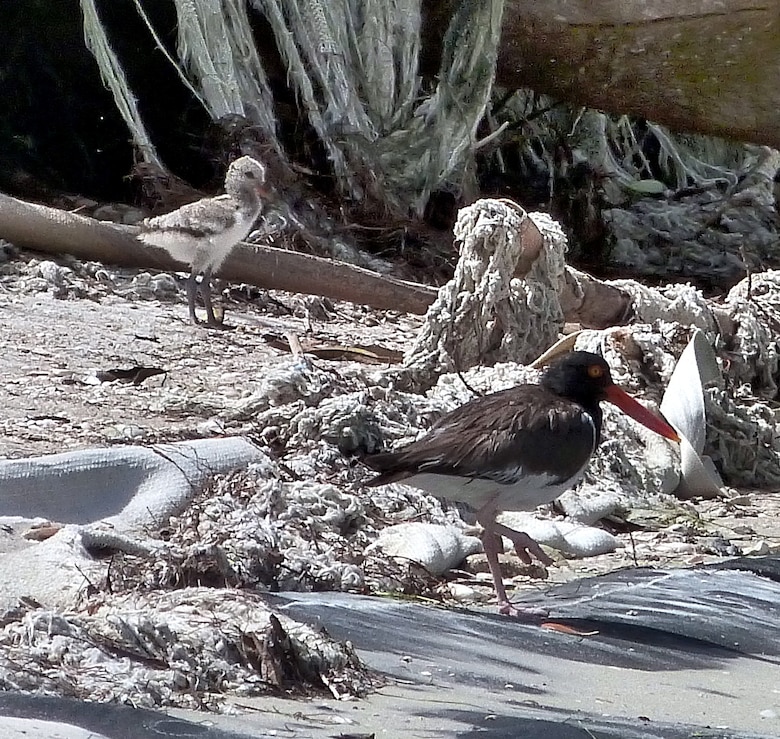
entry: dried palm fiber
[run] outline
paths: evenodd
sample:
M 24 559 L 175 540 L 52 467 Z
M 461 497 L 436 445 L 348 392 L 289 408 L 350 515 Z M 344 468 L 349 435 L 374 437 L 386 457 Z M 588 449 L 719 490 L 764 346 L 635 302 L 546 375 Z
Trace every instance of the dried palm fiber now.
M 182 83 L 189 89 L 192 94 L 204 108 L 207 108 L 207 104 L 194 85 L 190 81 L 181 65 L 172 57 L 163 41 L 152 24 L 141 3 L 141 0 L 133 0 L 137 11 L 147 29 L 154 40 L 157 48 L 173 67 Z
M 669 348 L 675 347 L 678 355 L 683 346 L 669 345 L 670 337 L 681 327 L 696 327 L 702 329 L 722 357 L 728 360 L 724 372 L 734 387 L 750 386 L 751 392 L 761 399 L 775 400 L 780 382 L 780 270 L 769 270 L 742 280 L 730 290 L 723 301 L 716 302 L 705 298 L 700 290 L 689 285 L 675 284 L 651 288 L 632 280 L 613 280 L 605 283 L 619 288 L 631 296 L 633 322 L 641 324 L 653 324 L 655 331 L 661 334 L 657 340 Z M 673 368 L 673 358 L 670 353 L 658 366 L 662 371 L 662 377 L 667 379 Z M 624 327 L 614 331 L 625 331 Z
M 604 181 L 606 201 L 616 205 L 625 202 L 627 192 L 635 196 L 646 191 L 638 183 L 660 175 L 668 189 L 677 190 L 692 186 L 703 188 L 719 185 L 735 186 L 742 175 L 756 167 L 764 167 L 774 152 L 766 148 L 732 142 L 712 137 L 672 133 L 663 126 L 644 120 L 638 122 L 627 116 L 610 116 L 599 111 L 557 104 L 553 98 L 527 90 L 517 90 L 497 114 L 497 121 L 513 122 L 523 121 L 525 134 L 520 150 L 519 175 L 537 178 L 540 172 L 547 172 L 552 193 L 555 179 L 566 175 L 566 169 L 570 164 L 587 163 Z M 571 159 L 560 158 L 558 150 L 562 136 L 571 150 Z M 651 160 L 646 152 L 646 138 L 651 138 L 657 152 Z
M 741 280 L 720 303 L 705 299 L 700 290 L 688 285 L 673 285 L 651 288 L 631 280 L 617 280 L 608 282 L 632 295 L 633 325 L 585 333 L 577 339 L 577 348 L 599 351 L 609 357 L 616 381 L 630 390 L 641 391 L 649 384 L 665 387 L 693 328 L 702 328 L 721 362 L 724 384 L 704 388 L 708 422 L 704 453 L 713 459 L 727 484 L 740 486 L 775 487 L 780 484 L 780 453 L 775 440 L 780 436 L 780 419 L 768 403 L 776 401 L 780 379 L 780 271 L 770 270 Z
M 354 201 L 367 198 L 397 212 L 421 214 L 433 190 L 444 188 L 460 193 L 471 185 L 476 130 L 490 98 L 504 2 L 492 0 L 460 4 L 446 33 L 438 85 L 429 96 L 421 87 L 419 67 L 420 2 L 370 0 L 357 8 L 344 0 L 288 2 L 277 0 L 252 0 L 252 6 L 263 14 L 272 31 L 293 88 L 308 119 L 326 149 L 339 188 Z M 260 127 L 279 152 L 271 91 L 253 40 L 244 1 L 236 0 L 177 0 L 179 61 L 170 60 L 214 119 L 238 113 Z M 139 145 L 148 145 L 135 115 L 127 118 Z M 139 11 L 164 55 L 169 56 L 138 2 Z M 126 109 L 133 98 L 121 94 L 112 83 L 119 108 Z M 101 68 L 114 70 L 108 80 L 122 74 L 116 59 L 110 67 L 99 58 Z
M 326 18 L 321 4 L 314 0 L 297 3 L 285 3 L 274 0 L 252 0 L 252 6 L 264 15 L 274 34 L 278 50 L 287 69 L 288 81 L 298 97 L 300 105 L 327 152 L 337 181 L 343 190 L 359 200 L 362 194 L 340 146 L 336 143 L 334 125 L 355 125 L 354 121 L 349 122 L 349 113 L 355 113 L 355 107 L 347 105 L 345 109 L 327 109 L 327 102 L 350 97 L 351 90 L 344 86 L 343 58 L 337 55 L 335 44 L 324 19 Z M 335 91 L 331 94 L 330 87 L 318 83 L 326 80 L 334 83 Z M 341 2 L 327 4 L 333 10 L 340 10 Z M 346 27 L 341 23 L 340 31 Z
M 712 388 L 707 391 L 708 409 L 711 424 L 708 428 L 709 453 L 720 465 L 732 484 L 777 488 L 780 484 L 780 452 L 776 443 L 780 435 L 780 417 L 771 403 L 776 403 L 780 381 L 780 271 L 772 270 L 743 280 L 728 293 L 725 301 L 735 328 L 732 340 L 721 351 L 727 362 L 727 385 L 725 389 Z
M 694 183 L 698 186 L 709 186 L 723 181 L 736 185 L 737 175 L 733 170 L 743 168 L 750 151 L 748 147 L 716 138 L 701 136 L 673 135 L 665 127 L 646 121 L 647 130 L 656 139 L 659 151 L 651 163 L 643 152 L 632 121 L 627 115 L 614 118 L 600 112 L 587 109 L 577 115 L 571 133 L 571 142 L 577 153 L 599 172 L 619 182 L 623 186 L 631 190 L 638 178 L 652 176 L 654 166 L 658 169 L 672 189 L 680 189 Z
M 209 113 L 215 120 L 234 114 L 241 115 L 263 131 L 267 141 L 277 143 L 276 121 L 271 90 L 256 48 L 244 0 L 175 0 L 178 18 L 178 54 L 184 67 L 198 87 Z
M 557 223 L 544 214 L 528 214 L 510 201 L 484 199 L 460 210 L 454 233 L 460 245 L 460 256 L 453 278 L 439 290 L 438 296 L 427 312 L 425 322 L 415 342 L 405 357 L 404 364 L 419 377 L 427 374 L 432 382 L 442 372 L 468 369 L 477 364 L 491 365 L 501 361 L 530 362 L 555 341 L 564 322 L 559 297 L 564 278 L 566 239 Z M 515 277 L 516 268 L 529 244 L 522 234 L 530 225 L 541 233 L 543 245 L 523 278 Z
M 281 155 L 281 148 L 277 142 L 272 94 L 254 43 L 245 2 L 237 0 L 226 0 L 216 3 L 211 0 L 176 0 L 178 20 L 178 53 L 181 61 L 173 59 L 143 9 L 139 0 L 135 0 L 136 8 L 159 49 L 175 69 L 183 83 L 214 120 L 233 114 L 241 115 L 264 132 L 266 140 L 274 144 Z M 81 0 L 85 38 L 88 47 L 95 57 L 103 77 L 113 94 L 116 105 L 131 132 L 135 144 L 145 161 L 162 166 L 138 112 L 136 99 L 129 90 L 120 62 L 112 50 L 95 8 L 94 0 Z
M 145 707 L 172 706 L 194 709 L 229 710 L 229 697 L 258 695 L 293 686 L 287 676 L 296 675 L 301 689 L 306 684 L 327 688 L 334 697 L 364 694 L 371 681 L 349 645 L 336 643 L 320 631 L 271 612 L 258 596 L 247 592 L 202 588 L 187 588 L 175 591 L 95 596 L 81 613 L 59 613 L 41 608 L 22 607 L 6 614 L 4 630 L 0 631 L 0 684 L 5 689 L 45 695 L 62 695 L 95 702 L 116 702 Z
M 512 174 L 522 180 L 547 175 L 551 199 L 561 183 L 571 183 L 571 165 L 585 165 L 591 190 L 588 197 L 594 219 L 606 229 L 611 246 L 607 259 L 611 264 L 630 268 L 632 273 L 668 279 L 670 275 L 690 276 L 705 283 L 726 287 L 742 277 L 746 266 L 755 270 L 765 263 L 775 265 L 778 230 L 772 180 L 780 165 L 780 153 L 772 149 L 705 136 L 674 134 L 653 122 L 633 120 L 627 116 L 615 117 L 587 109 L 573 109 L 527 90 L 519 90 L 496 112 L 496 124 L 522 122 L 524 134 L 518 147 L 518 165 Z M 570 156 L 560 157 L 560 143 L 565 140 Z
M 85 43 L 97 62 L 104 83 L 112 93 L 117 109 L 131 132 L 133 143 L 144 161 L 162 166 L 154 146 L 146 130 L 137 105 L 137 99 L 130 89 L 122 67 L 108 40 L 105 30 L 101 23 L 94 0 L 81 0 Z
M 780 153 L 765 147 L 742 145 L 702 136 L 672 135 L 659 126 L 647 124 L 660 147 L 653 163 L 662 173 L 665 186 L 657 194 L 677 192 L 677 197 L 641 197 L 643 181 L 630 182 L 613 175 L 612 182 L 620 184 L 623 195 L 616 192 L 605 199 L 614 206 L 603 211 L 602 217 L 613 243 L 609 258 L 614 264 L 629 267 L 638 274 L 659 276 L 666 279 L 672 274 L 691 276 L 704 284 L 727 285 L 744 275 L 746 269 L 754 269 L 767 262 L 776 264 L 777 227 L 773 180 L 780 164 Z M 645 177 L 652 176 L 647 167 Z
M 264 14 L 272 30 L 292 84 L 312 125 L 327 150 L 339 186 L 346 195 L 358 201 L 368 197 L 401 214 L 411 210 L 421 215 L 432 190 L 446 186 L 460 192 L 472 164 L 476 128 L 484 113 L 493 80 L 503 7 L 501 0 L 485 0 L 460 4 L 445 36 L 439 84 L 427 98 L 418 74 L 420 3 L 409 0 L 369 0 L 358 9 L 346 0 L 307 0 L 293 4 L 278 0 L 251 0 L 254 7 Z
M 639 297 L 636 312 L 637 324 L 594 332 L 584 332 L 578 339 L 576 348 L 600 351 L 610 358 L 616 381 L 634 391 L 641 390 L 646 382 L 642 377 L 649 367 L 662 388 L 668 382 L 675 363 L 690 335 L 690 326 L 700 326 L 708 336 L 722 364 L 724 384 L 704 388 L 708 422 L 704 453 L 712 457 L 727 484 L 739 486 L 776 487 L 780 484 L 780 452 L 775 441 L 780 435 L 780 418 L 768 403 L 776 399 L 780 380 L 780 271 L 767 271 L 742 281 L 729 292 L 722 304 L 705 301 L 700 292 L 689 286 L 675 285 L 655 290 L 627 281 L 614 282 Z
M 253 418 L 259 429 L 270 430 L 278 444 L 287 451 L 282 459 L 285 471 L 301 481 L 290 483 L 258 478 L 248 503 L 230 505 L 228 496 L 209 496 L 207 507 L 191 517 L 201 528 L 206 520 L 229 522 L 229 540 L 222 545 L 227 551 L 248 551 L 242 542 L 257 521 L 268 521 L 273 528 L 283 560 L 277 581 L 286 588 L 382 589 L 391 587 L 386 558 L 363 562 L 357 555 L 388 524 L 413 520 L 464 526 L 455 508 L 445 512 L 435 499 L 403 484 L 387 486 L 363 496 L 358 486 L 365 474 L 351 466 L 340 449 L 378 449 L 379 442 L 391 447 L 412 440 L 442 413 L 466 402 L 472 394 L 457 374 L 443 375 L 426 396 L 400 392 L 392 372 L 372 370 L 363 377 L 367 386 L 356 391 L 343 373 L 330 380 L 331 393 L 317 400 L 304 386 L 320 387 L 319 370 L 310 369 L 295 382 L 301 400 L 296 402 L 285 392 L 286 404 L 261 411 Z M 583 527 L 582 518 L 598 519 L 608 495 L 610 511 L 618 504 L 655 496 L 666 489 L 666 473 L 661 464 L 647 465 L 646 444 L 629 422 L 609 416 L 613 436 L 610 455 L 601 461 L 589 487 L 585 487 L 577 508 L 579 541 L 558 537 L 568 551 L 584 556 L 593 551 L 596 533 Z M 464 373 L 469 385 L 483 393 L 538 379 L 539 371 L 509 361 L 489 367 L 476 367 Z M 233 565 L 238 574 L 256 568 L 251 565 Z M 460 512 L 469 521 L 468 511 Z

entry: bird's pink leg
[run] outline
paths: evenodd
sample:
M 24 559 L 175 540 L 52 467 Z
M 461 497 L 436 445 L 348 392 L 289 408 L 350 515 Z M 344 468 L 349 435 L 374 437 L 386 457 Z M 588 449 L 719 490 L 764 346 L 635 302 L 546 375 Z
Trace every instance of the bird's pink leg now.
M 498 601 L 499 613 L 520 618 L 532 619 L 548 615 L 543 609 L 531 608 L 518 608 L 509 601 L 503 581 L 498 555 L 502 550 L 500 536 L 497 532 L 497 528 L 504 529 L 506 528 L 497 524 L 494 520 L 492 512 L 485 520 L 481 520 L 481 515 L 476 516 L 484 530 L 481 537 L 484 551 L 492 577 Z M 539 545 L 525 534 L 535 547 L 539 549 Z M 517 536 L 519 532 L 511 532 Z

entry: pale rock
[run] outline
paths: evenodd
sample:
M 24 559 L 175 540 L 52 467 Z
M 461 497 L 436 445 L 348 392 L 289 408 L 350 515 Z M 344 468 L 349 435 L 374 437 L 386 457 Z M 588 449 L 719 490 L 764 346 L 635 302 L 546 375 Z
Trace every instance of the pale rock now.
M 604 530 L 597 528 L 567 521 L 539 519 L 527 512 L 504 512 L 497 518 L 500 523 L 512 529 L 526 533 L 541 545 L 556 549 L 570 556 L 579 557 L 588 557 L 613 551 L 620 546 L 619 540 Z M 507 541 L 505 547 L 509 546 Z
M 367 550 L 378 549 L 391 556 L 417 562 L 426 568 L 432 575 L 439 575 L 463 561 L 465 557 L 481 549 L 481 543 L 477 537 L 466 535 L 454 527 L 420 522 L 408 522 L 389 527 L 381 531 L 377 540 Z

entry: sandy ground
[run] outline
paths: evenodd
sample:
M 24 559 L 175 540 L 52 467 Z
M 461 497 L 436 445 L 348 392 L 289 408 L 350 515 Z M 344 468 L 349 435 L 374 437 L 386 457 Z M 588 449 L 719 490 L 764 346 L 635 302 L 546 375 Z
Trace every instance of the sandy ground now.
M 41 276 L 35 262 L 5 265 L 6 275 L 0 279 L 0 381 L 3 409 L 0 425 L 0 457 L 14 458 L 117 443 L 140 444 L 245 432 L 245 421 L 225 421 L 219 410 L 259 389 L 265 369 L 289 360 L 289 351 L 279 343 L 287 332 L 319 346 L 377 346 L 403 352 L 422 321 L 420 317 L 384 314 L 360 307 L 283 294 L 256 293 L 252 299 L 226 300 L 228 331 L 208 330 L 189 324 L 182 290 L 161 296 L 141 293 L 136 272 L 97 273 L 95 268 L 79 268 L 74 276 L 59 282 Z M 518 578 L 517 589 L 544 590 L 552 584 L 639 565 L 682 567 L 717 561 L 738 552 L 764 554 L 780 551 L 780 496 L 762 491 L 733 491 L 729 500 L 686 503 L 670 517 L 638 514 L 643 530 L 618 532 L 624 547 L 616 552 L 585 560 L 562 560 L 550 570 L 547 582 Z M 650 685 L 643 676 L 630 689 L 644 691 L 658 709 L 655 719 L 663 719 L 664 705 L 676 721 L 688 711 L 692 724 L 703 720 L 683 704 L 671 708 L 683 680 L 694 686 L 680 701 L 731 691 L 738 705 L 745 700 L 745 714 L 735 724 L 746 730 L 762 732 L 768 727 L 760 712 L 766 701 L 749 703 L 751 679 L 774 680 L 771 672 L 756 674 L 756 664 L 734 662 L 730 672 L 722 668 L 698 683 L 700 675 L 677 672 Z M 344 706 L 335 702 L 302 706 L 280 700 L 271 707 L 286 719 L 325 715 L 302 723 L 301 731 L 272 735 L 333 736 L 350 728 L 344 715 L 362 715 L 361 730 L 387 736 L 386 720 L 400 720 L 406 695 L 388 703 L 385 689 L 367 702 Z M 590 665 L 581 675 L 583 690 L 578 699 L 592 711 L 624 716 L 636 714 L 635 705 L 622 700 L 619 686 L 630 678 L 615 668 Z M 138 384 L 100 381 L 99 372 L 145 366 L 165 371 Z M 488 716 L 489 706 L 463 686 L 443 698 L 448 710 L 458 705 Z M 458 719 L 442 720 L 419 733 L 408 725 L 397 736 L 449 736 L 458 730 Z M 733 726 L 734 708 L 723 702 L 723 716 L 711 714 L 708 724 Z M 240 729 L 280 727 L 278 716 L 275 724 L 247 718 Z M 575 708 L 569 695 L 545 703 L 546 708 Z M 541 662 L 527 669 L 559 670 L 561 680 L 568 666 Z M 319 359 L 319 363 L 339 373 L 343 361 Z M 428 711 L 441 709 L 439 696 L 427 695 Z M 230 718 L 215 720 L 225 730 L 240 728 Z M 388 669 L 381 660 L 375 666 Z
M 137 286 L 148 284 L 147 275 L 128 270 L 104 273 L 95 266 L 78 267 L 57 285 L 40 277 L 36 260 L 5 265 L 7 276 L 0 279 L 0 383 L 4 406 L 0 424 L 0 457 L 17 458 L 117 443 L 142 444 L 246 432 L 250 427 L 246 422 L 225 420 L 224 408 L 259 390 L 265 369 L 289 361 L 290 353 L 283 345 L 286 332 L 296 335 L 308 346 L 371 346 L 402 353 L 421 324 L 422 317 L 383 313 L 363 307 L 286 294 L 259 292 L 249 301 L 238 288 L 225 296 L 228 330 L 209 330 L 189 324 L 180 279 L 178 293 L 172 281 L 166 282 L 163 300 L 147 295 Z M 680 510 L 669 512 L 639 511 L 633 517 L 644 529 L 630 534 L 619 530 L 623 550 L 584 560 L 562 560 L 548 572 L 552 583 L 637 565 L 696 565 L 738 553 L 729 543 L 744 553 L 780 552 L 780 496 L 764 491 L 732 491 L 729 500 L 681 504 Z M 136 385 L 131 382 L 101 382 L 97 377 L 102 370 L 155 367 L 165 371 Z M 349 362 L 317 358 L 318 364 L 338 374 Z
M 203 426 L 230 402 L 253 393 L 261 384 L 264 368 L 289 358 L 289 351 L 274 347 L 273 340 L 283 340 L 285 332 L 326 345 L 380 344 L 388 349 L 403 350 L 404 343 L 420 323 L 420 317 L 390 316 L 349 304 L 331 306 L 320 299 L 263 293 L 253 306 L 244 302 L 228 306 L 227 323 L 233 330 L 207 330 L 189 324 L 183 294 L 173 294 L 169 300 L 137 299 L 133 285 L 134 272 L 111 273 L 115 283 L 109 287 L 91 277 L 69 279 L 67 288 L 59 291 L 45 280 L 14 275 L 0 280 L 0 311 L 2 352 L 0 358 L 4 411 L 0 427 L 0 457 L 29 456 L 116 442 L 143 443 L 217 434 L 221 429 Z M 160 368 L 166 373 L 145 380 L 141 385 L 97 381 L 95 373 L 116 368 L 130 368 L 138 366 Z M 235 433 L 237 429 L 224 427 L 222 433 Z M 341 363 L 332 362 L 335 372 Z

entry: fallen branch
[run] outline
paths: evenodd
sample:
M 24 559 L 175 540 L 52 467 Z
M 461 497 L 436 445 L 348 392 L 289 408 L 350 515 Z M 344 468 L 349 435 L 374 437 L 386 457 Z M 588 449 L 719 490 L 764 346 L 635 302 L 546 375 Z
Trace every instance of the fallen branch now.
M 323 296 L 377 308 L 424 315 L 439 293 L 435 288 L 394 278 L 352 265 L 323 258 L 261 245 L 241 244 L 234 249 L 219 271 L 218 276 L 231 281 L 247 283 L 263 288 Z M 69 254 L 79 259 L 103 262 L 125 267 L 180 271 L 185 268 L 163 250 L 147 246 L 136 239 L 137 228 L 97 220 L 77 214 L 23 201 L 0 194 L 0 236 L 18 247 L 54 255 Z M 568 266 L 565 283 L 560 299 L 566 321 L 597 329 L 625 324 L 632 318 L 650 321 L 655 318 L 635 311 L 639 289 L 653 292 L 653 303 L 662 307 L 671 301 L 651 290 L 631 281 L 604 282 Z M 527 274 L 543 247 L 543 236 L 530 220 L 526 219 L 521 234 L 525 246 L 515 275 L 522 277 Z M 708 304 L 723 335 L 733 332 L 724 309 Z M 700 325 L 693 315 L 687 323 Z
M 362 304 L 381 309 L 423 314 L 436 296 L 435 288 L 404 281 L 355 266 L 309 255 L 260 245 L 241 244 L 234 249 L 217 275 L 229 281 L 249 283 L 262 288 L 317 295 Z M 146 246 L 135 238 L 139 228 L 119 225 L 0 195 L 0 237 L 19 247 L 54 255 L 69 254 L 81 260 L 90 260 L 122 266 L 173 271 L 182 271 L 184 267 L 169 256 L 164 250 Z
M 528 87 L 566 101 L 619 114 L 630 112 L 677 130 L 696 132 L 779 147 L 780 133 L 776 123 L 780 94 L 776 71 L 780 58 L 780 30 L 776 4 L 751 0 L 676 2 L 657 0 L 594 3 L 589 0 L 555 0 L 543 3 L 532 0 L 510 0 L 506 5 L 495 82 L 509 89 Z M 451 3 L 430 3 L 437 12 L 451 12 Z

